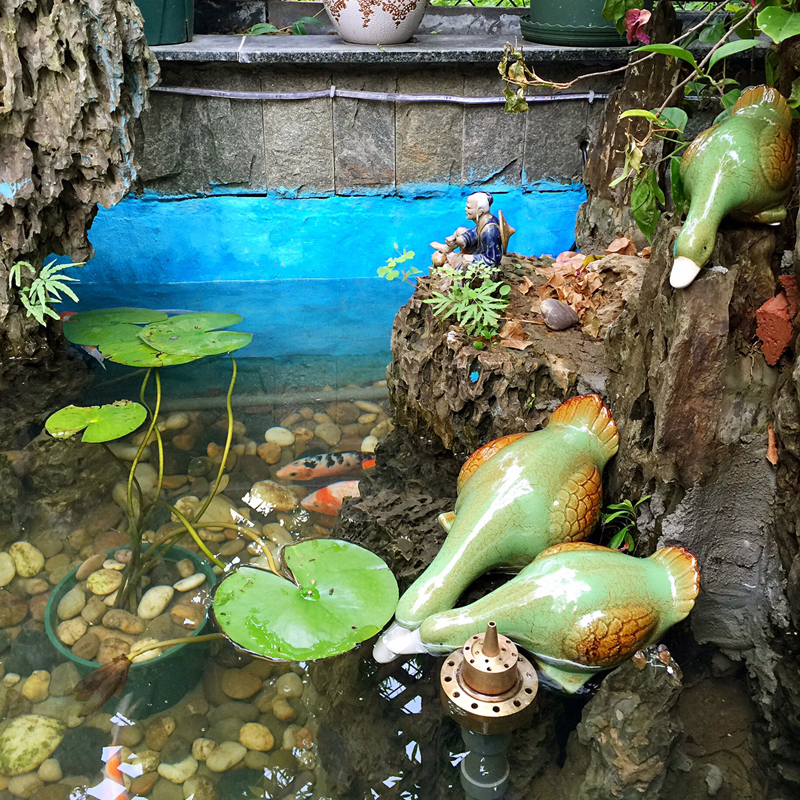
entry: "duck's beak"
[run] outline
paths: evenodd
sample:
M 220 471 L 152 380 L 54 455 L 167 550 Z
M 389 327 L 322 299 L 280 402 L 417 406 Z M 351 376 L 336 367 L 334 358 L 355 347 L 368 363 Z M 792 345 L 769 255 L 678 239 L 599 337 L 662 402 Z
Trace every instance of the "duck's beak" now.
M 700 272 L 700 267 L 693 261 L 687 257 L 681 256 L 677 256 L 674 261 L 670 277 L 670 283 L 673 288 L 684 288 L 690 285 Z

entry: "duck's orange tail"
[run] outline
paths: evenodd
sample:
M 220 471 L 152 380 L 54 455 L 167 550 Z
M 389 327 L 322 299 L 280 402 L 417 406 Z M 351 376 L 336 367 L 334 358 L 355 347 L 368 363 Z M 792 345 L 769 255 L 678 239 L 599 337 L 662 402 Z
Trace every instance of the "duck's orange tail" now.
M 573 397 L 561 404 L 551 415 L 549 425 L 565 426 L 585 430 L 591 433 L 598 439 L 609 458 L 617 453 L 619 442 L 619 438 L 616 424 L 609 410 L 599 396 L 593 394 Z
M 652 561 L 661 564 L 669 573 L 673 588 L 674 612 L 671 624 L 675 624 L 686 617 L 693 607 L 700 588 L 700 575 L 697 559 L 692 553 L 682 547 L 670 546 L 657 551 L 649 557 Z

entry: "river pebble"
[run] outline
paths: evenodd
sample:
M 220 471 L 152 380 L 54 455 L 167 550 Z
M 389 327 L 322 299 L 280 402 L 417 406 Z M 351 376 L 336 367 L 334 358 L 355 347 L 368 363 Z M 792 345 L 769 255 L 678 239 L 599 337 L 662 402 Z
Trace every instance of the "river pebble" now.
M 158 751 L 162 750 L 168 738 L 176 730 L 176 721 L 172 716 L 166 715 L 150 721 L 145 727 L 144 736 L 145 743 L 148 749 L 154 751 Z
M 76 578 L 78 581 L 82 581 L 88 578 L 91 574 L 100 569 L 101 569 L 106 557 L 104 553 L 98 553 L 86 559 L 79 567 L 76 573 Z
M 287 447 L 294 444 L 295 438 L 293 433 L 285 427 L 272 427 L 265 432 L 264 437 L 266 442 L 271 442 L 281 447 Z
M 181 786 L 174 784 L 166 779 L 160 777 L 151 791 L 151 795 L 152 800 L 183 800 L 183 792 Z
M 51 677 L 50 673 L 45 670 L 35 670 L 25 681 L 22 685 L 21 692 L 24 697 L 34 703 L 39 703 L 45 700 L 48 696 Z
M 316 437 L 320 439 L 329 445 L 333 446 L 339 442 L 342 436 L 342 432 L 339 426 L 333 423 L 324 423 L 317 425 L 314 432 Z
M 76 617 L 59 624 L 56 629 L 56 634 L 60 641 L 69 646 L 74 645 L 87 631 L 88 625 L 84 619 L 80 617 Z
M 0 628 L 12 627 L 23 621 L 28 612 L 28 604 L 25 599 L 5 590 L 0 590 Z
M 187 413 L 183 412 L 172 412 L 164 421 L 164 430 L 180 430 L 187 427 L 189 424 L 189 417 Z
M 195 776 L 184 783 L 183 788 L 183 792 L 185 800 L 219 800 L 219 794 L 213 782 L 206 776 Z
M 303 692 L 303 685 L 302 680 L 295 672 L 288 672 L 277 679 L 276 686 L 276 691 L 278 695 L 293 698 L 298 698 L 302 696 Z
M 262 680 L 255 674 L 239 669 L 232 669 L 225 672 L 222 678 L 222 688 L 227 696 L 236 699 L 246 699 L 258 692 L 262 685 Z
M 46 783 L 52 783 L 62 780 L 63 776 L 62 770 L 58 760 L 53 758 L 49 758 L 42 762 L 37 772 L 39 779 Z
M 159 776 L 157 772 L 148 772 L 132 779 L 130 786 L 130 794 L 135 797 L 147 797 L 158 780 Z
M 42 787 L 43 783 L 36 773 L 32 773 L 17 776 L 10 778 L 8 782 L 8 791 L 14 796 L 23 800 L 30 798 Z
M 101 597 L 109 595 L 117 590 L 122 583 L 123 577 L 120 572 L 115 570 L 101 569 L 89 575 L 87 582 L 87 588 L 94 594 Z
M 209 739 L 200 737 L 194 740 L 192 744 L 192 756 L 199 761 L 205 761 L 217 746 L 217 743 Z
M 86 604 L 86 597 L 83 590 L 80 585 L 76 585 L 64 595 L 58 604 L 56 613 L 59 619 L 64 620 L 68 620 L 80 615 Z
M 197 588 L 205 582 L 206 578 L 205 574 L 201 572 L 197 572 L 181 579 L 173 585 L 175 590 L 179 592 L 185 592 Z
M 11 720 L 0 735 L 0 773 L 9 776 L 22 775 L 38 768 L 42 762 L 52 754 L 61 742 L 66 731 L 66 726 L 60 721 L 41 715 L 32 714 L 17 717 Z
M 189 754 L 182 760 L 176 763 L 172 764 L 161 763 L 158 768 L 158 774 L 175 784 L 181 784 L 190 778 L 197 772 L 198 766 L 198 761 Z
M 170 609 L 170 617 L 174 623 L 189 630 L 195 630 L 202 625 L 206 615 L 205 609 L 203 606 L 186 603 L 179 603 Z
M 104 602 L 97 596 L 91 596 L 86 603 L 80 614 L 85 621 L 91 625 L 98 624 L 106 613 L 108 609 Z
M 264 725 L 257 723 L 247 723 L 239 730 L 239 742 L 249 750 L 264 751 L 270 751 L 274 745 L 274 738 L 269 729 Z
M 102 569 L 106 569 L 120 571 L 124 570 L 125 564 L 115 558 L 111 558 L 105 560 L 102 565 Z
M 285 722 L 290 721 L 296 718 L 297 713 L 288 702 L 286 698 L 282 696 L 277 696 L 273 698 L 271 710 L 274 716 L 278 719 Z
M 379 442 L 377 437 L 373 435 L 368 435 L 362 440 L 360 448 L 362 453 L 374 453 L 377 446 Z
M 291 511 L 297 507 L 298 503 L 297 495 L 289 488 L 270 480 L 264 480 L 253 484 L 248 494 L 244 499 L 251 508 L 265 515 L 274 510 L 282 512 Z
M 263 461 L 269 465 L 276 464 L 281 458 L 281 453 L 282 453 L 280 445 L 273 442 L 266 442 L 258 446 L 257 450 L 257 454 Z
M 132 663 L 136 664 L 156 658 L 163 653 L 162 648 L 157 647 L 152 649 L 149 649 L 133 658 Z M 137 640 L 137 648 L 157 644 L 160 640 L 150 637 L 147 637 Z
M 172 586 L 157 586 L 147 590 L 143 596 L 139 604 L 137 611 L 137 615 L 143 619 L 148 620 L 154 619 L 164 611 L 174 595 L 174 590 Z
M 220 744 L 216 747 L 206 759 L 206 766 L 213 772 L 224 772 L 236 766 L 244 757 L 248 749 L 238 742 L 228 741 Z
M 131 648 L 129 643 L 123 639 L 112 636 L 101 641 L 97 652 L 96 659 L 100 664 L 104 664 L 109 663 L 120 656 L 129 653 Z
M 4 587 L 12 581 L 16 574 L 16 567 L 14 561 L 9 553 L 3 551 L 0 555 L 0 587 Z
M 14 563 L 16 569 L 16 573 L 22 577 L 29 578 L 35 577 L 44 568 L 45 558 L 42 552 L 37 548 L 27 542 L 16 542 L 9 548 L 9 553 Z
M 131 613 L 122 609 L 111 609 L 103 616 L 102 621 L 103 626 L 109 629 L 118 630 L 131 635 L 137 635 L 143 632 L 145 627 L 143 622 Z
M 176 567 L 181 578 L 187 578 L 195 573 L 195 564 L 189 559 L 182 559 L 176 563 Z
M 72 652 L 75 656 L 89 661 L 93 661 L 97 655 L 100 645 L 100 639 L 94 632 L 88 631 L 75 642 L 72 647 Z
M 49 689 L 50 695 L 55 697 L 66 696 L 71 694 L 80 679 L 80 675 L 75 664 L 70 661 L 65 661 L 54 668 L 51 673 Z
M 49 590 L 50 586 L 47 580 L 40 578 L 25 579 L 21 584 L 21 588 L 28 596 L 32 596 L 40 594 Z

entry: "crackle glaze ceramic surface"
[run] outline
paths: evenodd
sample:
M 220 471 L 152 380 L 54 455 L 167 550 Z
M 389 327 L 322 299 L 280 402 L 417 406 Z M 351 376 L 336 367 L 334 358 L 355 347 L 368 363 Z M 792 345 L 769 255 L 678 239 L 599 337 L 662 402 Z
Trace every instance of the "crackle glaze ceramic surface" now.
M 642 648 L 658 642 L 668 628 L 688 616 L 699 590 L 699 572 L 695 557 L 681 547 L 667 547 L 642 560 L 599 545 L 577 542 L 558 545 L 545 550 L 513 579 L 471 605 L 430 616 L 419 629 L 422 642 L 430 652 L 448 652 L 462 645 L 469 637 L 484 630 L 489 620 L 497 623 L 497 630 L 534 655 L 542 671 L 569 692 L 578 689 L 595 671 L 611 669 Z
M 607 461 L 618 451 L 618 428 L 599 396 L 591 395 L 569 399 L 554 411 L 546 428 L 533 433 L 509 435 L 481 447 L 463 465 L 458 481 L 459 494 L 454 513 L 439 517 L 449 534 L 433 562 L 401 598 L 396 613 L 397 623 L 409 629 L 417 628 L 429 615 L 452 608 L 459 597 L 474 579 L 493 568 L 522 568 L 547 547 L 563 542 L 581 540 L 589 535 L 597 521 L 601 505 L 601 473 Z
M 681 288 L 690 284 L 711 256 L 718 228 L 723 218 L 730 214 L 743 221 L 768 223 L 779 222 L 786 217 L 785 200 L 794 171 L 796 148 L 791 132 L 792 116 L 785 99 L 775 88 L 759 86 L 745 92 L 733 107 L 729 116 L 697 136 L 682 157 L 681 173 L 690 208 L 674 247 L 675 260 L 670 280 L 674 287 Z
M 416 31 L 421 21 L 427 6 L 428 0 L 324 0 L 324 4 L 329 17 L 340 35 L 347 42 L 359 44 L 396 44 L 408 41 Z

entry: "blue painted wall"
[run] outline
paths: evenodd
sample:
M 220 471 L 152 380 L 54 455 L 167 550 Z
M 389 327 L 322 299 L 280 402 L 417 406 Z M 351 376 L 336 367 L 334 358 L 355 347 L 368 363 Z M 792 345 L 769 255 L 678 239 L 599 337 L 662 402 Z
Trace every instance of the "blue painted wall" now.
M 409 286 L 376 278 L 376 271 L 398 247 L 416 251 L 413 264 L 426 273 L 430 263 L 430 240 L 440 240 L 466 221 L 463 208 L 468 191 L 454 188 L 408 187 L 398 196 L 344 196 L 292 198 L 243 194 L 177 198 L 149 194 L 137 199 L 130 197 L 111 209 L 100 209 L 89 235 L 96 255 L 78 274 L 81 308 L 120 305 L 236 311 L 246 317 L 245 327 L 259 335 L 242 355 L 279 357 L 290 354 L 348 355 L 388 351 L 392 318 L 411 291 Z M 586 193 L 581 185 L 541 184 L 534 191 L 495 193 L 494 211 L 500 208 L 517 231 L 508 249 L 528 255 L 555 254 L 572 246 L 575 214 Z

